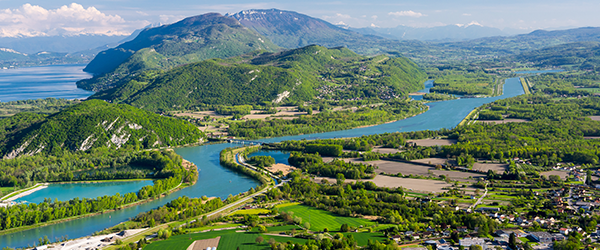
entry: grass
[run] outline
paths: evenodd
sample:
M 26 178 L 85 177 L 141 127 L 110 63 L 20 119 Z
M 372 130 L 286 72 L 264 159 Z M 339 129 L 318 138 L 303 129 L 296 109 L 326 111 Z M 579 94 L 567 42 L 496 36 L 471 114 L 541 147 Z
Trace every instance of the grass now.
M 345 236 L 352 235 L 357 242 L 359 246 L 364 246 L 368 244 L 368 240 L 370 239 L 374 241 L 378 241 L 381 242 L 387 238 L 381 233 L 344 233 Z
M 330 212 L 307 206 L 301 205 L 289 205 L 291 206 L 279 207 L 280 211 L 288 212 L 293 212 L 295 216 L 301 217 L 303 222 L 309 222 L 311 226 L 310 229 L 313 231 L 322 231 L 325 227 L 331 231 L 338 231 L 342 224 L 347 224 L 352 227 L 356 227 L 373 225 L 375 223 L 369 220 L 358 218 L 348 217 L 344 217 L 336 215 Z
M 206 226 L 197 228 L 191 228 L 189 232 L 197 232 L 214 229 L 219 229 L 223 228 L 236 227 L 242 226 L 244 224 L 233 223 L 231 224 L 226 224 L 210 226 Z
M 245 210 L 239 210 L 233 213 L 232 215 L 252 215 L 265 214 L 269 214 L 271 211 L 267 209 L 247 209 Z
M 593 93 L 600 93 L 600 88 L 580 88 L 577 90 L 582 90 L 587 91 Z
M 528 242 L 532 242 L 531 241 L 529 238 L 525 237 L 521 237 L 517 238 L 522 241 L 521 242 L 525 243 L 524 244 Z
M 528 84 L 526 79 L 524 78 L 520 78 L 520 81 L 522 86 L 525 93 L 526 94 L 531 94 L 531 92 Z
M 144 247 L 144 250 L 162 250 L 166 249 L 175 250 L 186 250 L 191 243 L 197 240 L 216 238 L 216 237 L 221 236 L 218 249 L 236 249 L 238 248 L 246 250 L 266 250 L 271 248 L 266 242 L 271 238 L 273 238 L 279 242 L 286 242 L 290 241 L 296 243 L 306 243 L 305 239 L 278 236 L 264 235 L 252 232 L 246 232 L 236 233 L 235 230 L 224 230 L 222 231 L 213 231 L 202 233 L 196 233 L 173 236 L 167 240 L 155 242 Z M 262 236 L 266 241 L 261 244 L 257 244 L 255 241 L 258 236 Z

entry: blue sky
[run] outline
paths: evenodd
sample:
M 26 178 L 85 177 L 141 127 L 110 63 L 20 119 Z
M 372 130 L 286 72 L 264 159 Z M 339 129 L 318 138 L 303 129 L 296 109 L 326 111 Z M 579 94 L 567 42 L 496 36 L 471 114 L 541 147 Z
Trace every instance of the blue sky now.
M 341 23 L 354 27 L 376 26 L 381 27 L 394 27 L 400 25 L 419 27 L 475 23 L 500 29 L 530 31 L 537 29 L 555 29 L 588 26 L 600 26 L 600 16 L 596 13 L 600 8 L 600 1 L 582 0 L 565 1 L 549 0 L 493 0 L 437 0 L 385 1 L 381 0 L 319 1 L 312 0 L 298 1 L 278 1 L 204 0 L 60 0 L 34 0 L 28 1 L 0 0 L 0 36 L 28 35 L 27 36 L 61 33 L 72 34 L 84 33 L 101 34 L 125 34 L 149 24 L 158 22 L 171 23 L 186 17 L 210 12 L 231 13 L 253 8 L 275 8 L 295 11 L 335 23 Z

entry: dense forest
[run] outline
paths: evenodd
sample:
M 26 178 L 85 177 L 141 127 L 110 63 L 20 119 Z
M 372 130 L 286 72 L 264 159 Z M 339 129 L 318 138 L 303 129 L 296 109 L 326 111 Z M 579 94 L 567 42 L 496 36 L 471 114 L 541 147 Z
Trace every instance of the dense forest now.
M 40 114 L 52 114 L 60 111 L 72 105 L 80 103 L 82 101 L 76 100 L 59 99 L 51 98 L 44 98 L 46 99 L 22 100 L 6 102 L 0 102 L 0 117 L 8 117 L 16 114 L 22 112 L 28 112 Z
M 67 108 L 57 113 L 47 116 L 30 113 L 20 113 L 12 117 L 0 120 L 0 151 L 5 158 L 13 158 L 17 156 L 44 153 L 59 155 L 64 151 L 83 151 L 94 148 L 103 147 L 115 148 L 128 147 L 135 149 L 144 149 L 162 146 L 172 146 L 189 144 L 198 142 L 205 135 L 194 126 L 186 121 L 165 117 L 122 104 L 112 104 L 98 100 L 90 100 Z
M 141 73 L 140 78 L 112 90 L 98 93 L 91 98 L 104 99 L 127 103 L 151 111 L 161 111 L 191 109 L 207 105 L 235 105 L 310 101 L 315 99 L 332 100 L 361 100 L 366 99 L 387 100 L 405 96 L 409 93 L 422 88 L 426 75 L 415 63 L 406 58 L 382 56 L 372 57 L 362 57 L 345 48 L 327 48 L 314 45 L 298 49 L 276 53 L 251 53 L 243 56 L 226 59 L 215 59 L 182 66 L 166 72 L 149 77 Z

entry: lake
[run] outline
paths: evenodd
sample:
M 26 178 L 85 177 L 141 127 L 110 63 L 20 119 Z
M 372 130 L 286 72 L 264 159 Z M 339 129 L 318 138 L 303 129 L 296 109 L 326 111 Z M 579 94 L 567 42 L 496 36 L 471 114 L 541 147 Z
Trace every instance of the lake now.
M 20 100 L 47 98 L 55 98 L 76 99 L 87 98 L 95 92 L 78 89 L 75 83 L 79 80 L 92 77 L 92 75 L 83 71 L 84 65 L 57 65 L 55 66 L 45 66 L 0 70 L 0 101 L 4 102 Z

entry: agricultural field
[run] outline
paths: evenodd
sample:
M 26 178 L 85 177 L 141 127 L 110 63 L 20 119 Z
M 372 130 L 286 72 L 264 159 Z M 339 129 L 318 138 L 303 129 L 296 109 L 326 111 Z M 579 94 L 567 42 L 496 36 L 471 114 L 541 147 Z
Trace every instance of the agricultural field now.
M 508 168 L 508 164 L 490 163 L 483 163 L 475 162 L 472 169 L 475 170 L 486 172 L 489 170 L 491 170 L 497 173 L 502 173 Z
M 477 120 L 478 123 L 483 123 L 498 124 L 513 123 L 517 123 L 530 122 L 530 120 L 524 119 L 505 119 L 501 120 Z
M 545 172 L 541 172 L 540 175 L 542 175 L 546 177 L 549 177 L 551 175 L 557 175 L 563 180 L 570 175 L 569 174 L 569 173 L 565 171 L 547 171 Z
M 258 208 L 260 209 L 247 209 L 239 210 L 235 211 L 232 215 L 254 215 L 265 214 L 269 214 L 270 212 L 270 210 L 266 209 L 262 209 Z
M 360 159 L 349 159 L 349 161 L 357 163 L 364 163 L 377 166 L 376 173 L 383 173 L 395 175 L 399 173 L 406 176 L 411 175 L 415 176 L 438 177 L 442 175 L 446 176 L 452 180 L 474 182 L 478 178 L 486 176 L 483 174 L 457 171 L 437 170 L 433 167 L 431 167 L 403 162 L 379 160 L 365 162 Z M 421 160 L 422 163 L 431 164 L 445 164 L 437 161 L 425 161 Z M 494 167 L 493 165 L 489 167 Z
M 304 239 L 271 235 L 254 232 L 236 232 L 236 230 L 224 230 L 222 231 L 213 231 L 202 233 L 196 233 L 173 236 L 167 240 L 155 242 L 144 247 L 144 250 L 162 250 L 166 249 L 173 250 L 186 250 L 195 240 L 211 239 L 220 236 L 221 238 L 219 244 L 218 249 L 237 249 L 237 247 L 242 246 L 244 250 L 266 250 L 271 249 L 267 242 L 270 238 L 274 238 L 277 242 L 285 242 L 290 241 L 296 243 L 303 243 L 307 241 Z M 256 244 L 256 238 L 261 235 L 265 241 L 261 244 Z
M 294 216 L 301 217 L 303 222 L 310 222 L 310 231 L 322 231 L 325 227 L 331 231 L 338 231 L 343 224 L 347 224 L 352 227 L 368 226 L 376 224 L 369 220 L 358 218 L 346 217 L 342 217 L 334 214 L 330 212 L 311 207 L 298 204 L 288 205 L 286 206 L 277 206 L 280 211 L 289 213 L 293 212 Z

